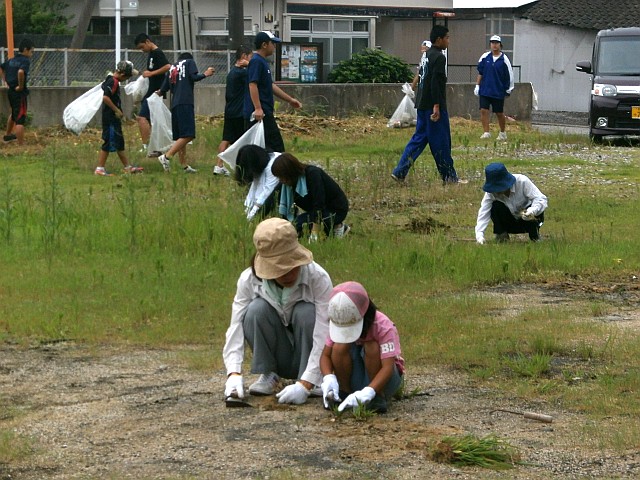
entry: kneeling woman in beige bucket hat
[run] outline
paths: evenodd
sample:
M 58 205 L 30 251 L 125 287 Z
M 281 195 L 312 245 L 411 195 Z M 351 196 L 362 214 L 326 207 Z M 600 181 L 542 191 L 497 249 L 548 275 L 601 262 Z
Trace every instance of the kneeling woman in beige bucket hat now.
M 313 260 L 313 254 L 298 242 L 296 229 L 289 221 L 272 217 L 256 226 L 253 239 L 256 250 L 251 266 L 242 272 L 238 281 L 236 294 L 233 302 L 231 322 L 226 334 L 226 341 L 223 351 L 223 357 L 228 377 L 225 386 L 225 398 L 245 398 L 242 371 L 245 339 L 253 352 L 250 373 L 261 375 L 249 388 L 249 394 L 262 396 L 275 394 L 281 377 L 298 380 L 277 393 L 279 403 L 304 404 L 311 393 L 321 397 L 321 390 L 316 387 L 322 383 L 319 361 L 325 341 L 329 333 L 328 304 L 332 289 L 331 279 L 325 270 Z

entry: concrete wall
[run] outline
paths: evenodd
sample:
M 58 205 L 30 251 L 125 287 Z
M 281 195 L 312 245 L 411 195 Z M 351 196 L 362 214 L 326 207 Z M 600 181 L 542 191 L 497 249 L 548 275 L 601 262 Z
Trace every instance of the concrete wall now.
M 539 110 L 583 112 L 588 112 L 591 86 L 589 75 L 576 71 L 575 66 L 576 62 L 591 59 L 593 45 L 597 31 L 580 29 L 533 22 L 528 20 L 517 20 L 515 26 L 517 37 L 514 55 L 522 69 L 522 81 L 530 82 L 537 93 Z
M 326 116 L 344 117 L 354 113 L 379 113 L 389 116 L 393 113 L 403 96 L 400 84 L 327 84 L 299 85 L 280 85 L 284 90 L 302 101 L 305 112 Z M 62 114 L 65 107 L 89 88 L 86 87 L 30 87 L 29 110 L 32 120 L 31 125 L 38 127 L 62 124 Z M 447 101 L 450 116 L 460 116 L 479 120 L 478 99 L 473 95 L 474 83 L 465 84 L 448 84 Z M 200 115 L 214 115 L 223 113 L 225 86 L 221 85 L 196 86 L 196 113 Z M 532 101 L 532 90 L 530 84 L 521 83 L 516 85 L 514 92 L 505 103 L 505 113 L 522 121 L 529 121 L 531 117 Z M 0 109 L 5 119 L 9 110 L 5 87 L 0 92 Z M 130 116 L 133 106 L 126 94 L 123 98 L 123 108 L 126 114 Z M 94 124 L 98 123 L 100 115 L 95 115 Z M 282 109 L 289 109 L 289 105 L 283 105 Z

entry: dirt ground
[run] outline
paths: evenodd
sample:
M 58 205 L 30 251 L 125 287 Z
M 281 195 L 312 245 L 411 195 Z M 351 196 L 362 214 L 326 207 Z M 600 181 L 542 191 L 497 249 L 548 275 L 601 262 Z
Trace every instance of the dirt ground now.
M 247 478 L 392 479 L 436 478 L 441 479 L 504 478 L 527 479 L 640 478 L 640 452 L 635 450 L 610 452 L 591 449 L 580 433 L 588 421 L 585 416 L 550 405 L 524 404 L 497 391 L 477 387 L 466 375 L 458 372 L 409 366 L 406 391 L 419 390 L 419 394 L 392 404 L 389 413 L 364 420 L 335 416 L 322 409 L 319 397 L 302 406 L 279 406 L 272 397 L 250 399 L 253 408 L 226 409 L 222 397 L 224 378 L 222 370 L 211 374 L 189 370 L 180 359 L 179 350 L 142 350 L 108 347 L 88 347 L 67 342 L 27 347 L 0 345 L 0 391 L 11 408 L 5 418 L 0 417 L 0 430 L 12 429 L 17 435 L 32 438 L 33 453 L 21 461 L 0 465 L 0 479 L 82 479 L 105 478 L 166 479 L 189 478 L 243 479 Z M 482 292 L 487 295 L 508 295 L 512 305 L 562 305 L 572 302 L 603 300 L 616 307 L 616 313 L 595 321 L 609 322 L 636 334 L 640 331 L 640 286 L 634 278 L 625 284 L 596 285 L 576 282 L 555 285 L 498 287 Z M 520 450 L 524 464 L 505 472 L 455 467 L 428 459 L 429 445 L 446 434 L 498 435 Z M 492 409 L 541 412 L 553 416 L 553 423 L 542 423 Z M 614 429 L 613 417 L 600 426 Z M 498 315 L 514 314 L 512 307 Z

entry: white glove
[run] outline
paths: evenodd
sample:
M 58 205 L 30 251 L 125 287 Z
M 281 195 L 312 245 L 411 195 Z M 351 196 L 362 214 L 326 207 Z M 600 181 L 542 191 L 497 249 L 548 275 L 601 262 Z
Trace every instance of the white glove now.
M 309 243 L 316 243 L 318 240 L 318 234 L 314 232 L 312 232 L 309 237 Z
M 356 408 L 360 404 L 364 404 L 368 403 L 374 399 L 376 395 L 375 389 L 367 386 L 361 390 L 355 392 L 351 394 L 342 402 L 338 408 L 338 411 L 341 412 L 347 407 Z
M 247 220 L 250 221 L 251 221 L 259 210 L 260 207 L 256 205 L 255 205 L 248 211 L 247 216 Z
M 323 397 L 324 407 L 328 409 L 329 407 L 328 399 L 331 398 L 335 401 L 340 401 L 339 394 L 339 385 L 335 374 L 329 374 L 324 376 L 321 386 Z
M 310 391 L 305 388 L 299 381 L 294 384 L 290 385 L 286 387 L 277 394 L 276 395 L 280 404 L 298 404 L 296 405 L 304 404 L 309 396 Z
M 526 221 L 531 221 L 535 220 L 535 215 L 533 209 L 530 207 L 521 213 L 521 218 Z
M 475 85 L 474 91 L 474 95 L 477 96 L 479 96 L 479 91 L 480 87 L 479 85 Z
M 485 244 L 485 240 L 484 236 L 478 236 L 476 239 L 476 240 L 479 245 L 483 245 Z
M 232 375 L 227 378 L 225 386 L 225 393 L 224 391 L 225 398 L 233 395 L 234 390 L 236 393 L 238 398 L 244 398 L 244 392 L 243 379 L 242 375 Z

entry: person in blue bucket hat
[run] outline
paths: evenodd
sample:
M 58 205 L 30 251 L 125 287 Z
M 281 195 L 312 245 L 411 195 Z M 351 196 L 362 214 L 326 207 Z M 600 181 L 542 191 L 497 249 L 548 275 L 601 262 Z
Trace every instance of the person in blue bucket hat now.
M 485 244 L 484 233 L 491 219 L 493 223 L 493 231 L 498 242 L 508 242 L 510 234 L 527 233 L 531 241 L 540 241 L 539 230 L 544 220 L 544 212 L 547 207 L 547 198 L 527 176 L 520 174 L 511 174 L 503 163 L 495 162 L 486 166 L 485 171 L 486 180 L 483 186 L 484 195 L 478 213 L 475 229 L 476 240 L 478 244 Z

